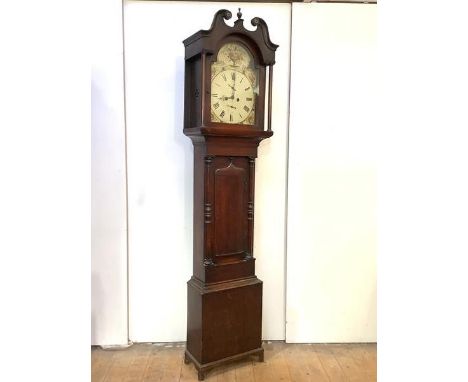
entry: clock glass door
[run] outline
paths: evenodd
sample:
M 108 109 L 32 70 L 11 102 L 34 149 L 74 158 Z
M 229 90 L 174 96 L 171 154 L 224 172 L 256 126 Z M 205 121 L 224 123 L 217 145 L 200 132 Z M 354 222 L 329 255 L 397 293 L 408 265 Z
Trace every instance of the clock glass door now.
M 211 70 L 211 121 L 221 123 L 232 124 L 255 125 L 255 105 L 258 94 L 258 71 L 255 67 L 253 58 L 249 51 L 240 43 L 235 43 L 231 42 L 222 46 L 218 52 L 216 60 L 212 63 Z

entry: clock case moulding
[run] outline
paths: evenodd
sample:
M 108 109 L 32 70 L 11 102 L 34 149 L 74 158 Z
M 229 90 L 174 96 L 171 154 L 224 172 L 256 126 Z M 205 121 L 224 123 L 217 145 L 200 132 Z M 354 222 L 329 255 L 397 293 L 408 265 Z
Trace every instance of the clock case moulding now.
M 240 13 L 232 28 L 223 21 L 228 20 L 233 16 L 229 10 L 219 10 L 215 15 L 210 30 L 201 30 L 184 40 L 185 50 L 185 97 L 184 120 L 184 133 L 189 136 L 203 131 L 209 133 L 235 135 L 243 134 L 254 137 L 259 131 L 264 133 L 259 135 L 265 139 L 272 135 L 271 128 L 271 88 L 273 73 L 273 66 L 275 62 L 275 51 L 279 46 L 271 42 L 267 25 L 263 19 L 256 17 L 252 19 L 251 24 L 257 27 L 254 31 L 247 30 L 244 26 L 244 22 Z M 239 42 L 246 46 L 254 58 L 255 66 L 259 74 L 259 89 L 265 89 L 266 81 L 266 68 L 269 68 L 268 128 L 264 132 L 265 96 L 266 91 L 261 91 L 256 100 L 256 117 L 254 125 L 228 124 L 210 121 L 210 98 L 211 64 L 216 58 L 216 54 L 223 45 L 230 42 Z M 218 130 L 212 130 L 215 126 Z
M 241 11 L 232 28 L 224 22 L 233 16 L 229 10 L 219 10 L 215 15 L 210 30 L 201 30 L 183 41 L 185 48 L 185 84 L 184 133 L 192 140 L 194 147 L 194 181 L 193 276 L 188 282 L 187 338 L 185 362 L 193 362 L 198 371 L 199 380 L 203 379 L 207 371 L 221 364 L 252 355 L 258 355 L 263 362 L 263 351 L 261 337 L 262 309 L 262 281 L 255 276 L 255 259 L 253 255 L 254 196 L 255 188 L 255 160 L 259 143 L 273 135 L 271 128 L 271 93 L 276 45 L 270 41 L 267 24 L 259 17 L 252 19 L 251 24 L 257 27 L 253 32 L 244 27 Z M 211 64 L 220 48 L 228 42 L 241 42 L 252 54 L 258 74 L 259 92 L 255 102 L 255 121 L 254 125 L 230 124 L 211 121 Z M 268 93 L 267 126 L 265 130 L 265 93 Z M 265 80 L 268 71 L 268 90 Z

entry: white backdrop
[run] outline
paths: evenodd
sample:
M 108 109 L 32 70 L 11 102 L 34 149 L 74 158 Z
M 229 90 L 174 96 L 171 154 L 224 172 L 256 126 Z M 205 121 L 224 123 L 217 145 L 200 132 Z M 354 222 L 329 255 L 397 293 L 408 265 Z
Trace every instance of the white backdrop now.
M 376 341 L 375 208 L 375 144 L 373 136 L 375 101 L 375 34 L 376 6 L 340 4 L 293 4 L 290 137 L 288 150 L 288 124 L 290 4 L 250 4 L 242 3 L 246 26 L 253 16 L 263 17 L 270 27 L 272 41 L 280 45 L 275 66 L 273 121 L 274 136 L 261 144 L 257 164 L 255 239 L 257 274 L 264 282 L 263 338 L 286 339 L 291 342 Z M 209 27 L 215 11 L 223 7 L 236 11 L 232 3 L 125 2 L 125 32 L 129 223 L 129 338 L 134 341 L 185 341 L 186 313 L 186 282 L 191 275 L 193 151 L 191 141 L 182 134 L 183 82 L 183 39 L 200 29 Z M 125 147 L 122 23 L 121 0 L 105 0 L 96 10 L 93 38 L 92 113 L 92 344 L 123 344 L 127 342 L 127 273 Z M 289 151 L 289 211 L 285 209 L 286 170 Z M 287 264 L 285 253 L 286 214 L 288 219 Z
M 92 188 L 91 192 L 92 208 L 92 254 L 91 258 L 92 286 L 92 334 L 92 344 L 124 344 L 128 343 L 127 322 L 127 246 L 125 148 L 124 95 L 123 61 L 122 8 L 120 1 L 106 0 L 96 3 L 93 9 L 92 55 L 93 59 L 91 96 L 92 106 Z
M 192 273 L 193 152 L 191 141 L 182 134 L 183 118 L 184 39 L 200 29 L 208 29 L 216 10 L 227 8 L 235 15 L 237 11 L 233 3 L 159 2 L 138 2 L 130 1 L 125 3 L 125 56 L 127 123 L 129 224 L 129 307 L 130 339 L 137 342 L 150 341 L 183 341 L 186 337 L 186 284 Z M 243 4 L 242 11 L 247 27 L 252 17 L 259 16 L 266 20 L 270 28 L 272 41 L 279 45 L 273 92 L 273 124 L 274 136 L 260 145 L 257 169 L 255 211 L 255 251 L 257 276 L 264 281 L 263 318 L 263 337 L 267 339 L 285 339 L 285 308 L 285 207 L 286 145 L 288 122 L 290 16 L 290 6 L 286 4 Z
M 291 342 L 376 342 L 376 156 L 375 152 L 376 66 L 376 6 L 357 4 L 293 4 L 290 137 L 289 148 L 287 268 L 287 322 L 286 341 Z

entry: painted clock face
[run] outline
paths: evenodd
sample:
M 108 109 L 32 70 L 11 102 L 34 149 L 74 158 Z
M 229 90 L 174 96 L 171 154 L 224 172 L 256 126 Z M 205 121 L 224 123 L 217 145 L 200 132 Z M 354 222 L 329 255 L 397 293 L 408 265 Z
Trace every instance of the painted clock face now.
M 254 107 L 254 90 L 250 81 L 242 72 L 231 69 L 227 69 L 217 74 L 212 80 L 211 97 L 212 112 L 222 123 L 229 123 L 240 124 L 246 120 L 253 111 Z
M 253 58 L 244 46 L 238 43 L 227 43 L 219 50 L 216 61 L 212 63 L 211 92 L 211 121 L 229 124 L 238 124 L 253 125 L 255 122 L 255 103 L 258 92 L 257 75 L 258 71 L 254 67 Z

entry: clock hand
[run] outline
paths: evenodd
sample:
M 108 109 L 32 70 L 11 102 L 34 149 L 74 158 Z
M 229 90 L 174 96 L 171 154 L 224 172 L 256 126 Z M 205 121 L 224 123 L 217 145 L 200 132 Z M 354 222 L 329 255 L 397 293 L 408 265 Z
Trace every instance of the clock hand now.
M 231 86 L 229 83 L 228 86 L 234 91 L 238 91 L 233 87 L 235 86 Z

